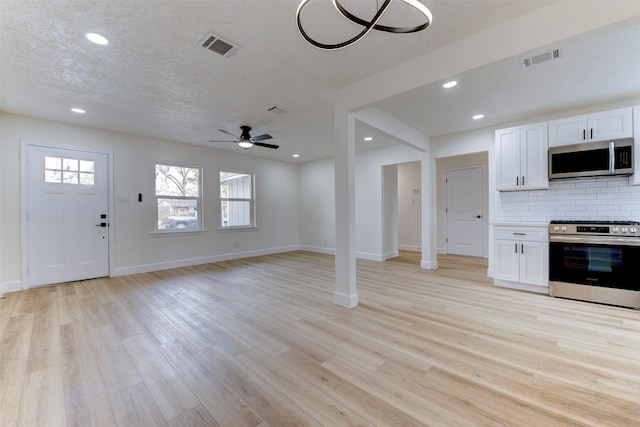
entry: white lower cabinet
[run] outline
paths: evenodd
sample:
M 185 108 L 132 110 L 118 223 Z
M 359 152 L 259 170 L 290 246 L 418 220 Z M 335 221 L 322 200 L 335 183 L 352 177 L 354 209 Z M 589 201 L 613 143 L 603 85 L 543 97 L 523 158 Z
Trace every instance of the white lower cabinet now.
M 494 225 L 494 246 L 493 275 L 495 286 L 506 287 L 544 293 L 548 293 L 548 231 L 547 226 L 532 226 Z

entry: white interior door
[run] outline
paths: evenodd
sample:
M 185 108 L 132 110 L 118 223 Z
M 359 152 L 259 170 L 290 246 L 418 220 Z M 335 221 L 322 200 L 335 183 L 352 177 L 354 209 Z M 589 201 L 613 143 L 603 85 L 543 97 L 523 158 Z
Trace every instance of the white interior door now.
M 483 232 L 484 226 L 483 211 L 483 199 L 482 168 L 471 168 L 462 170 L 447 171 L 446 176 L 447 200 L 447 252 L 451 254 L 481 257 L 483 253 Z
M 109 276 L 108 189 L 108 154 L 33 145 L 28 145 L 26 161 L 27 171 L 27 201 L 26 206 L 28 259 L 27 264 L 28 283 L 30 287 L 100 277 Z

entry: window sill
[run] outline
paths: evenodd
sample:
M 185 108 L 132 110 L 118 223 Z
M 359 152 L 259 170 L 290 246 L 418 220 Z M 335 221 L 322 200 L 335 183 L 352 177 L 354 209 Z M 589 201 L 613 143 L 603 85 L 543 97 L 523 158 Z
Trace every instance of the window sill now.
M 223 232 L 242 231 L 256 231 L 260 228 L 256 226 L 237 226 L 235 227 L 222 227 L 217 229 L 218 232 Z
M 206 229 L 196 229 L 192 230 L 186 229 L 170 229 L 172 230 L 167 230 L 159 231 L 161 230 L 156 230 L 149 232 L 149 235 L 156 236 L 164 236 L 189 235 L 194 235 L 203 234 L 209 231 Z

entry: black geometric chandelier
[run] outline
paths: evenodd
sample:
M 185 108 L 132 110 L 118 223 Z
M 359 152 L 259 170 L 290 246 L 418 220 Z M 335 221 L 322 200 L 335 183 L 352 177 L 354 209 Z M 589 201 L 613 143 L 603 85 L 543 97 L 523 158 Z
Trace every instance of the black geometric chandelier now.
M 333 4 L 340 14 L 352 22 L 364 27 L 362 31 L 354 37 L 341 43 L 333 44 L 325 44 L 312 39 L 305 31 L 302 26 L 300 16 L 303 9 L 310 0 L 302 0 L 297 9 L 296 16 L 297 25 L 300 33 L 307 42 L 320 49 L 329 50 L 345 48 L 357 42 L 373 29 L 386 32 L 397 33 L 413 33 L 421 31 L 429 27 L 432 22 L 432 15 L 429 9 L 418 0 L 400 0 L 413 7 L 425 16 L 425 22 L 419 26 L 402 27 L 398 27 L 379 25 L 378 22 L 393 0 L 385 0 L 381 7 L 377 11 L 371 21 L 367 21 L 352 14 L 341 4 L 336 0 L 331 0 Z

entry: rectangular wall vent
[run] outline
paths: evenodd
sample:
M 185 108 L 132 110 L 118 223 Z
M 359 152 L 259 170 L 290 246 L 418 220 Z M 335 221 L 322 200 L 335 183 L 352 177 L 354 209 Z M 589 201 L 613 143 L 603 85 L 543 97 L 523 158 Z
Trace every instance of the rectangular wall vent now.
M 562 56 L 562 49 L 555 49 L 555 50 L 547 52 L 534 56 L 526 58 L 521 61 L 521 68 L 528 68 L 534 65 L 551 60 L 557 59 Z
M 210 32 L 209 31 L 198 43 L 199 45 L 206 49 L 221 55 L 226 58 L 229 58 L 234 55 L 240 50 L 239 46 L 235 45 L 227 40 Z
M 283 107 L 277 105 L 273 105 L 275 106 L 268 108 L 268 111 L 276 114 L 283 115 L 287 113 L 289 111 Z

